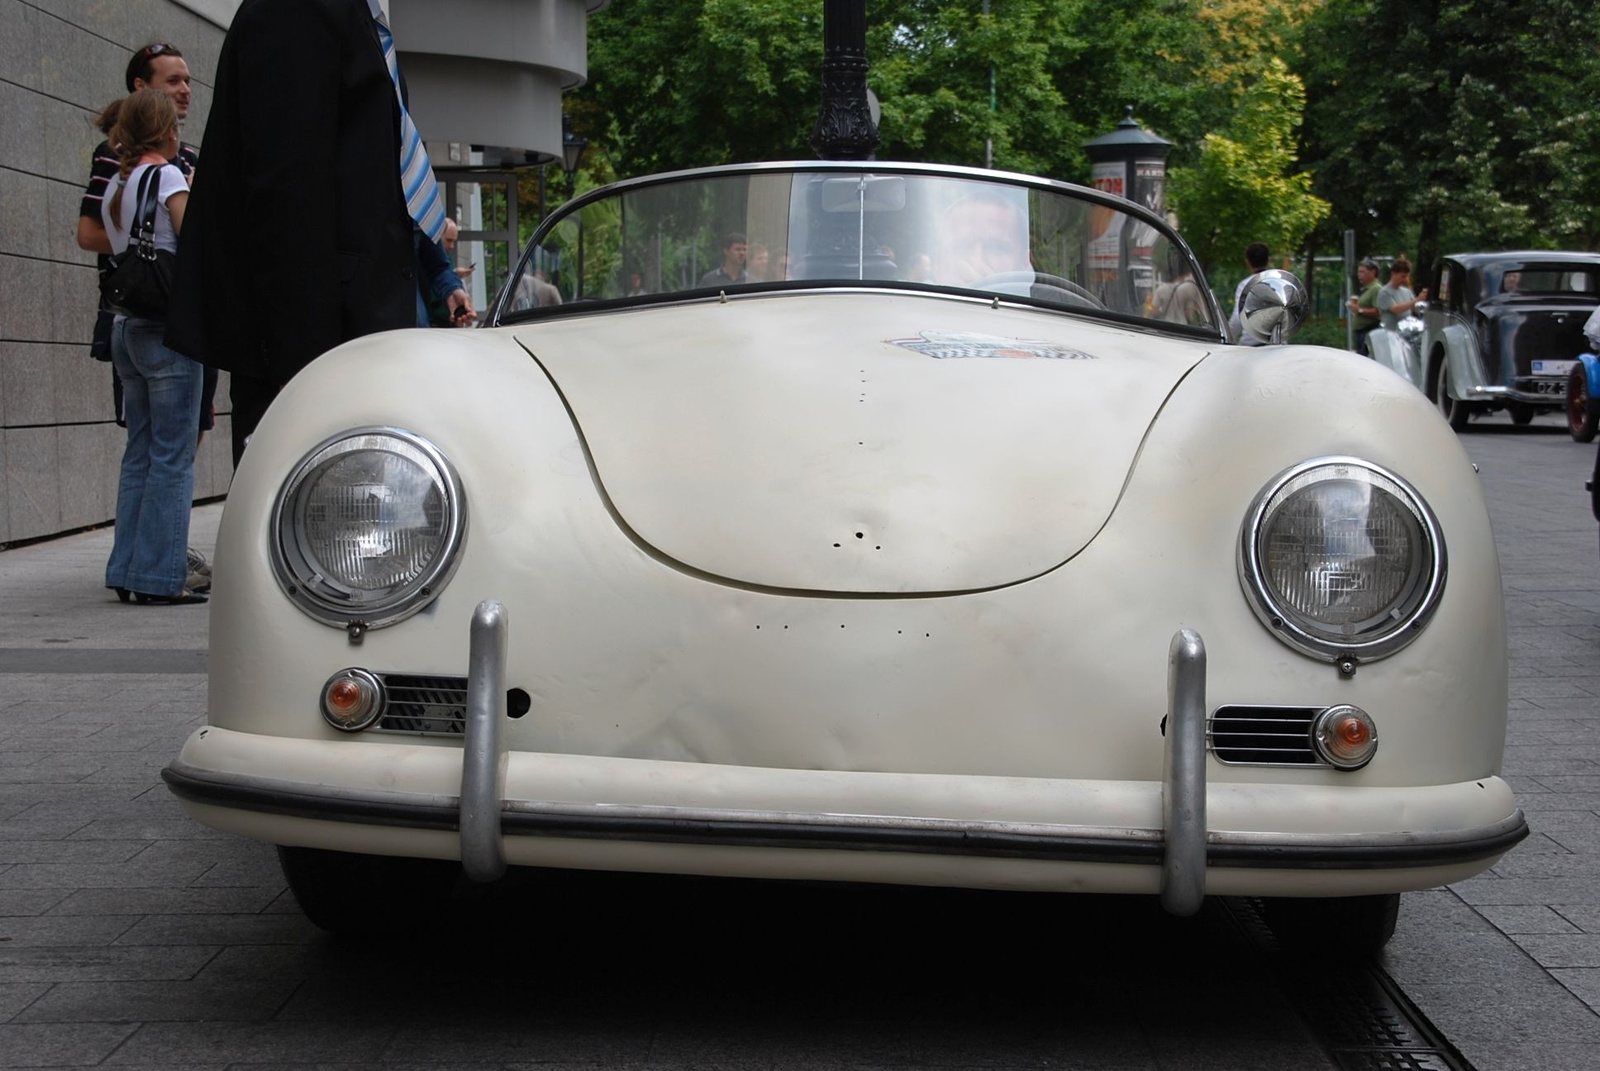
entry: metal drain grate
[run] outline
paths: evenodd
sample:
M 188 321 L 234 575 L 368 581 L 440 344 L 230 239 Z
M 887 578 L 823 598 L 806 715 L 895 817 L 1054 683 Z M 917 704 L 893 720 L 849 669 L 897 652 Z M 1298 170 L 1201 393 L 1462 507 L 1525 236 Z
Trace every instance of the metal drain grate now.
M 1237 926 L 1265 953 L 1277 957 L 1276 972 L 1281 989 L 1336 1064 L 1345 1071 L 1473 1071 L 1472 1065 L 1442 1037 L 1392 979 L 1374 963 L 1328 964 L 1299 964 L 1279 955 L 1275 937 L 1262 917 L 1258 900 L 1232 898 L 1221 901 Z

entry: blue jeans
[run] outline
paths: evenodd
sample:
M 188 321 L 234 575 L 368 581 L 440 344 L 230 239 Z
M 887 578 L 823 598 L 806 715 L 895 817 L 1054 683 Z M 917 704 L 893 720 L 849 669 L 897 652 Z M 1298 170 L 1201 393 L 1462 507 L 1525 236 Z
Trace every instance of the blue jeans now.
M 181 594 L 187 577 L 188 529 L 192 504 L 199 407 L 203 376 L 202 365 L 164 346 L 165 321 L 126 317 L 117 319 L 112 336 L 112 362 L 123 383 L 127 439 L 118 488 L 113 549 L 106 568 L 105 586 L 164 596 Z

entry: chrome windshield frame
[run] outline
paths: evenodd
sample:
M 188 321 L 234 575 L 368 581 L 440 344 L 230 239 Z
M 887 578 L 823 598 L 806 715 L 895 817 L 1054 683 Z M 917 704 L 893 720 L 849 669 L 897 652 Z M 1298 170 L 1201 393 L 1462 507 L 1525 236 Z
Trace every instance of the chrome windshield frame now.
M 1020 173 L 956 165 L 902 162 L 794 160 L 725 165 L 679 170 L 620 180 L 589 191 L 553 210 L 535 229 L 493 302 L 484 326 L 502 327 L 515 281 L 521 278 L 544 239 L 563 221 L 581 212 L 588 205 L 648 188 L 701 179 L 773 174 L 862 173 L 959 179 L 1039 190 L 1066 196 L 1113 210 L 1147 225 L 1169 240 L 1194 270 L 1196 280 L 1204 278 L 1200 263 L 1182 237 L 1161 217 L 1133 201 L 1089 187 Z M 677 300 L 690 300 L 689 294 L 672 297 L 653 295 L 649 298 L 612 300 L 580 307 L 586 315 Z M 551 316 L 574 314 L 579 309 L 567 305 L 517 311 L 515 323 L 525 323 Z M 1210 286 L 1199 287 L 1217 330 L 1216 339 L 1223 342 L 1226 320 Z M 817 289 L 805 286 L 758 284 L 741 284 L 739 293 L 781 293 Z M 1170 328 L 1184 337 L 1213 337 L 1210 333 L 1146 318 L 1139 323 L 1153 327 Z M 978 292 L 952 287 L 939 288 L 953 297 L 970 297 Z M 1067 315 L 1085 310 L 1029 304 Z M 838 289 L 840 280 L 818 281 L 827 288 Z

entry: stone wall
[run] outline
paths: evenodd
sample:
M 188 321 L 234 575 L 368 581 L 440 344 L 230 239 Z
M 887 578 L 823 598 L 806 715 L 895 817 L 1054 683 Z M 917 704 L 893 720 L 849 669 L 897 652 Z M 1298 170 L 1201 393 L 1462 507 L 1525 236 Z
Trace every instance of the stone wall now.
M 77 214 L 93 148 L 101 138 L 90 121 L 103 105 L 123 94 L 122 74 L 133 51 L 154 40 L 169 41 L 184 51 L 194 82 L 186 142 L 200 144 L 225 20 L 237 4 L 219 0 L 0 0 L 0 471 L 0 545 L 108 522 L 113 517 L 118 470 L 125 435 L 113 420 L 110 366 L 88 356 L 97 296 L 95 258 L 75 245 Z M 202 444 L 196 470 L 196 499 L 224 495 L 231 477 L 226 375 L 217 393 L 218 425 Z

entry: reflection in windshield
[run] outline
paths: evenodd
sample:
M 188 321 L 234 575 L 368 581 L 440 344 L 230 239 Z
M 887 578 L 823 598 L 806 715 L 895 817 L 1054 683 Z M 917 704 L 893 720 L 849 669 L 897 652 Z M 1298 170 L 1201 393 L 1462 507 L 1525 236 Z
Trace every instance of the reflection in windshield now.
M 1099 310 L 1215 329 L 1200 277 L 1186 253 L 1164 230 L 1115 208 L 1060 191 L 975 178 L 830 170 L 702 174 L 662 183 L 621 188 L 566 215 L 545 231 L 509 290 L 507 309 L 520 312 L 554 304 L 764 288 L 776 284 L 906 283 L 1015 297 L 1077 310 Z

